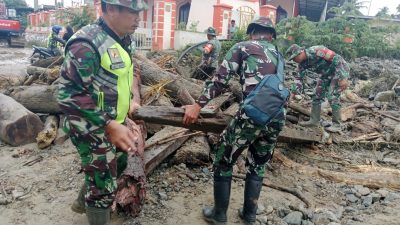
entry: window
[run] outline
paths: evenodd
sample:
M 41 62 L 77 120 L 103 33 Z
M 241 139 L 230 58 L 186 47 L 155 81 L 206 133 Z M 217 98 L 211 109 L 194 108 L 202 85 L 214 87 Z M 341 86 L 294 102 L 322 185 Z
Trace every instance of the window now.
M 190 3 L 187 3 L 183 5 L 179 8 L 179 11 L 178 24 L 184 23 L 187 24 L 190 10 Z

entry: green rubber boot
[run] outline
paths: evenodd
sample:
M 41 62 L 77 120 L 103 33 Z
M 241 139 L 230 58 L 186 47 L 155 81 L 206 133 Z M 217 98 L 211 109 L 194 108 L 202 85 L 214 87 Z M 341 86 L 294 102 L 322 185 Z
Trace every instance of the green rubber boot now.
M 310 120 L 308 121 L 299 122 L 300 125 L 306 127 L 315 127 L 319 126 L 320 117 L 321 111 L 321 104 L 313 104 L 311 113 Z
M 231 177 L 226 177 L 214 176 L 214 207 L 207 207 L 203 208 L 203 216 L 206 221 L 211 223 L 215 225 L 223 225 L 227 224 L 227 210 L 229 205 L 231 186 Z
M 81 187 L 78 196 L 77 200 L 76 198 L 71 207 L 71 209 L 72 211 L 77 213 L 82 214 L 86 212 L 85 205 L 85 199 L 86 187 L 85 182 Z
M 341 125 L 342 122 L 341 117 L 340 109 L 336 110 L 332 110 L 332 126 L 326 128 L 326 130 L 330 132 L 334 132 L 338 133 L 342 132 Z
M 89 225 L 111 225 L 111 218 L 110 220 L 111 214 L 111 209 L 109 208 L 104 208 L 90 207 L 86 207 L 86 215 L 88 219 Z

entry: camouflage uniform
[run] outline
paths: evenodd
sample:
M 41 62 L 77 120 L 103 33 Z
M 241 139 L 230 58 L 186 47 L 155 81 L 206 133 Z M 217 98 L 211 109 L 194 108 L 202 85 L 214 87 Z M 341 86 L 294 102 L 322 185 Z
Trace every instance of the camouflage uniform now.
M 203 53 L 202 61 L 207 65 L 214 68 L 215 70 L 218 66 L 218 59 L 221 49 L 221 45 L 219 41 L 215 38 L 210 40 L 209 40 L 206 45 L 210 45 L 212 46 L 212 50 L 209 54 L 205 54 Z
M 249 173 L 253 173 L 260 177 L 264 177 L 264 168 L 266 163 L 271 159 L 279 132 L 283 129 L 285 119 L 285 112 L 283 112 L 274 119 L 271 123 L 266 126 L 258 126 L 249 118 L 245 114 L 241 108 L 222 134 L 217 149 L 214 164 L 215 173 L 220 176 L 225 177 L 231 177 L 233 165 L 241 153 L 249 146 L 246 164 Z M 275 46 L 265 40 L 250 41 L 241 42 L 233 46 L 228 52 L 217 73 L 212 80 L 206 80 L 205 87 L 203 93 L 198 100 L 198 104 L 203 107 L 211 99 L 220 94 L 227 85 L 233 75 L 239 74 L 244 97 L 246 97 L 256 86 L 265 74 L 272 74 L 276 73 L 277 57 L 277 51 Z
M 87 206 L 101 208 L 108 208 L 112 203 L 115 196 L 116 180 L 126 166 L 127 154 L 123 153 L 110 143 L 105 133 L 105 126 L 111 119 L 123 124 L 132 96 L 130 90 L 133 77 L 133 68 L 131 60 L 133 52 L 129 35 L 122 40 L 100 19 L 97 23 L 84 27 L 75 34 L 67 44 L 64 63 L 61 70 L 58 98 L 59 104 L 66 117 L 64 128 L 70 135 L 72 142 L 76 147 L 80 156 L 82 164 L 82 169 L 85 173 L 86 188 L 87 192 L 85 197 Z M 119 77 L 103 68 L 102 61 L 99 55 L 103 51 L 109 53 L 111 60 L 111 68 L 114 66 L 121 69 L 132 70 Z M 121 85 L 121 78 L 125 87 L 124 97 L 117 94 L 117 86 Z M 121 62 L 119 58 L 121 52 L 128 56 L 129 61 Z M 124 112 L 117 112 L 119 101 L 127 108 Z M 119 53 L 112 47 L 119 44 L 124 50 Z
M 313 104 L 321 104 L 325 97 L 327 98 L 333 110 L 341 110 L 340 98 L 341 90 L 338 84 L 339 81 L 348 79 L 350 69 L 346 61 L 339 55 L 323 46 L 314 46 L 304 50 L 305 51 L 307 58 L 304 62 L 299 65 L 299 72 L 295 79 L 295 83 L 292 87 L 292 93 L 300 93 L 303 89 L 303 80 L 307 70 L 312 70 L 320 75 L 317 81 L 315 89 L 314 88 Z
M 211 35 L 214 37 L 212 39 L 207 42 L 204 46 L 204 48 L 206 48 L 210 51 L 207 55 L 204 51 L 202 57 L 202 63 L 199 68 L 200 71 L 195 71 L 193 78 L 204 80 L 212 76 L 215 72 L 218 67 L 218 60 L 221 49 L 221 43 L 216 38 L 216 32 L 214 28 L 210 27 L 207 30 L 207 34 Z

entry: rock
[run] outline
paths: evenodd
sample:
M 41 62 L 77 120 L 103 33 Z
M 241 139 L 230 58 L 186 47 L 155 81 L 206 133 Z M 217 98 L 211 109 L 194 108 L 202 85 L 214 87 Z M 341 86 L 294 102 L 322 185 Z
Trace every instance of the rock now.
M 392 135 L 392 138 L 391 139 L 395 142 L 400 141 L 400 124 L 398 124 L 394 129 L 394 131 Z
M 266 213 L 267 215 L 273 212 L 274 209 L 273 208 L 271 205 L 268 205 L 266 209 Z
M 366 195 L 370 194 L 370 189 L 361 185 L 355 185 L 355 187 L 354 187 L 358 193 L 362 196 L 366 196 Z
M 380 194 L 381 197 L 384 198 L 389 194 L 389 191 L 385 189 L 380 189 L 376 191 L 379 195 Z
M 290 213 L 292 211 L 289 209 L 283 208 L 279 208 L 277 213 L 279 217 L 283 218 L 284 217 Z
M 302 213 L 298 211 L 295 211 L 288 214 L 288 215 L 283 218 L 283 219 L 287 224 L 292 225 L 301 225 L 302 221 L 303 214 Z
M 314 225 L 314 223 L 310 221 L 306 220 L 303 220 L 302 223 L 302 225 Z
M 162 200 L 167 200 L 168 198 L 167 194 L 164 192 L 158 192 L 159 198 Z
M 264 215 L 264 216 L 257 217 L 257 220 L 262 224 L 268 224 L 268 217 Z
M 334 213 L 329 210 L 325 209 L 322 209 L 320 210 L 314 214 L 314 215 L 312 219 L 312 223 L 313 221 L 315 225 L 325 225 L 331 222 L 339 222 L 338 218 L 337 217 Z
M 380 198 L 381 200 L 381 195 L 377 193 L 373 193 L 370 195 L 372 198 L 372 203 L 379 202 Z
M 348 206 L 349 207 L 345 207 L 344 209 L 346 213 L 351 213 L 356 211 L 357 210 L 352 207 Z
M 382 162 L 386 164 L 395 166 L 399 164 L 400 164 L 400 160 L 399 159 L 389 158 L 384 158 L 382 161 L 378 160 L 378 162 Z
M 360 222 L 363 222 L 364 220 L 365 219 L 361 216 L 357 215 L 357 216 L 352 217 L 352 220 Z
M 300 95 L 295 95 L 294 98 L 295 100 L 299 101 L 303 99 L 304 98 Z
M 385 197 L 384 201 L 388 202 L 392 202 L 400 198 L 400 195 L 396 193 L 392 192 L 391 192 Z
M 17 190 L 13 190 L 12 193 L 13 199 L 16 199 L 24 195 L 24 192 L 19 191 Z
M 256 214 L 258 215 L 263 214 L 265 210 L 265 206 L 261 203 L 258 203 L 257 211 Z
M 332 222 L 328 224 L 326 225 L 342 225 L 340 223 Z
M 367 196 L 364 198 L 364 199 L 362 204 L 366 207 L 368 207 L 372 205 L 373 201 L 373 199 L 371 195 Z
M 394 91 L 392 90 L 388 91 L 386 91 L 377 93 L 374 99 L 375 101 L 388 102 L 393 101 L 395 99 L 396 95 Z
M 358 201 L 359 199 L 353 194 L 346 194 L 346 197 L 349 202 L 354 203 Z

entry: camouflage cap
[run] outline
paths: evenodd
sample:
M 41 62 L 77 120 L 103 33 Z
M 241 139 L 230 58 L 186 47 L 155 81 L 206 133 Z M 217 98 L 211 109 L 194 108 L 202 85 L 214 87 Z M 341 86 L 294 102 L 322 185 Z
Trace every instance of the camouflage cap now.
M 208 27 L 206 31 L 207 34 L 210 35 L 216 36 L 217 35 L 216 32 L 215 28 L 211 27 Z
M 107 4 L 118 5 L 129 8 L 135 11 L 139 12 L 148 9 L 148 5 L 143 1 L 145 0 L 101 0 Z
M 291 60 L 301 53 L 304 49 L 304 47 L 301 47 L 296 44 L 293 44 L 287 49 L 286 54 L 287 56 L 291 55 L 290 56 L 288 60 L 290 61 Z
M 273 37 L 276 38 L 276 31 L 273 23 L 271 19 L 267 17 L 261 16 L 257 18 L 256 18 L 248 25 L 247 29 L 246 34 L 251 34 L 255 29 L 256 31 L 257 27 L 261 27 L 269 29 L 273 33 Z

